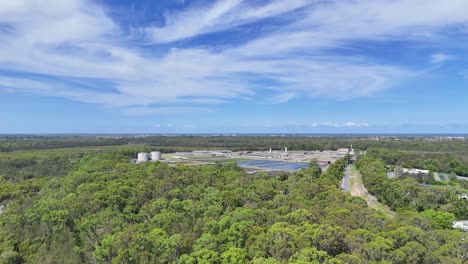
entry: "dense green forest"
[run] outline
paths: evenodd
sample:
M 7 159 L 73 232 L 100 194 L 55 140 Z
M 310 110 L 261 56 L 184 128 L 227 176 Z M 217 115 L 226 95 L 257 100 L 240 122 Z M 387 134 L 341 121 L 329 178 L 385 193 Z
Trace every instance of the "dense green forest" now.
M 382 161 L 387 165 L 396 166 L 400 166 L 410 168 L 426 169 L 435 172 L 448 172 L 463 176 L 468 176 L 468 165 L 464 164 L 461 160 L 449 154 L 427 155 L 403 152 L 398 150 L 392 150 L 381 148 L 370 148 L 367 150 L 368 156 L 373 157 Z
M 387 177 L 386 164 L 371 153 L 368 153 L 357 160 L 356 164 L 360 171 L 363 177 L 364 184 L 372 194 L 376 195 L 379 200 L 394 210 L 405 210 L 413 212 L 423 212 L 429 210 L 440 212 L 440 219 L 447 217 L 446 221 L 443 226 L 450 227 L 452 222 L 456 219 L 468 219 L 468 199 L 459 199 L 459 195 L 468 192 L 468 182 L 453 179 L 446 185 L 420 185 L 417 180 L 410 177 L 402 179 L 391 179 Z
M 405 153 L 393 163 L 386 160 L 385 150 L 370 150 L 367 155 L 360 156 L 356 163 L 362 174 L 365 186 L 381 201 L 397 213 L 394 218 L 369 208 L 363 199 L 340 190 L 341 180 L 349 160 L 341 158 L 323 173 L 318 166 L 292 173 L 268 173 L 247 174 L 234 163 L 205 166 L 170 165 L 160 162 L 137 164 L 128 161 L 142 146 L 131 146 L 114 150 L 103 148 L 88 150 L 65 149 L 56 151 L 11 152 L 0 156 L 0 205 L 6 205 L 0 216 L 0 263 L 461 263 L 468 263 L 468 234 L 451 228 L 451 222 L 457 219 L 468 219 L 467 201 L 459 199 L 457 195 L 467 191 L 466 182 L 455 181 L 439 186 L 425 186 L 412 179 L 387 179 L 386 166 L 412 161 L 412 154 Z

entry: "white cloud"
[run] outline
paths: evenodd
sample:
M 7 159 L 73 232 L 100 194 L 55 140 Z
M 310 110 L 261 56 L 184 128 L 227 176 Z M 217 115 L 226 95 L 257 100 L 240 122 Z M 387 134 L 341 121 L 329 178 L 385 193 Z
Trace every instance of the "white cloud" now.
M 358 128 L 367 127 L 370 125 L 366 122 L 353 122 L 349 121 L 351 122 L 340 123 L 330 122 L 325 122 L 320 124 L 321 126 L 326 127 L 346 128 Z
M 282 25 L 270 32 L 248 40 L 243 44 L 228 46 L 213 52 L 209 46 L 172 49 L 161 54 L 152 53 L 131 42 L 102 6 L 86 0 L 53 1 L 25 0 L 10 1 L 0 0 L 0 24 L 8 26 L 9 30 L 0 32 L 0 64 L 2 69 L 35 74 L 12 77 L 0 73 L 0 86 L 9 91 L 31 92 L 121 108 L 123 113 L 132 115 L 177 113 L 186 110 L 209 110 L 205 105 L 221 104 L 233 98 L 266 99 L 273 103 L 281 103 L 303 95 L 343 99 L 372 95 L 411 75 L 413 71 L 397 65 L 377 63 L 365 57 L 332 55 L 324 50 L 331 47 L 346 46 L 349 41 L 360 40 L 437 39 L 448 26 L 468 23 L 468 1 L 404 0 L 311 1 L 299 0 L 285 1 L 273 0 L 253 8 L 251 2 L 236 0 L 217 1 L 210 7 L 192 7 L 179 13 L 168 13 L 165 27 L 144 28 L 156 42 L 170 42 L 212 32 L 221 31 L 288 12 L 300 8 L 303 15 L 292 18 L 292 23 Z M 439 62 L 449 59 L 448 54 L 434 54 L 431 60 Z M 413 14 L 413 10 L 418 10 L 418 15 Z
M 305 15 L 290 25 L 286 26 L 266 37 L 258 39 L 249 43 L 248 48 L 242 51 L 247 55 L 256 55 L 277 53 L 281 54 L 300 51 L 315 51 L 322 49 L 345 46 L 348 41 L 359 40 L 377 40 L 414 39 L 419 41 L 436 38 L 438 34 L 442 34 L 442 30 L 449 26 L 468 23 L 468 15 L 464 10 L 468 10 L 468 2 L 463 0 L 440 1 L 436 0 L 416 0 L 412 1 L 402 0 L 370 0 L 334 1 L 323 1 L 309 7 Z M 418 14 L 414 16 L 414 10 L 418 10 Z
M 50 87 L 49 86 L 42 82 L 24 79 L 21 78 L 3 77 L 0 76 L 0 87 L 2 88 L 6 88 L 15 90 L 20 91 L 46 91 L 50 89 Z
M 286 92 L 288 93 L 283 93 L 277 94 L 271 97 L 269 101 L 270 103 L 275 104 L 280 104 L 285 103 L 291 100 L 295 97 L 296 97 L 296 94 L 291 92 Z
M 341 126 L 337 123 L 331 122 L 325 122 L 321 124 L 321 126 L 330 127 L 339 127 Z
M 206 32 L 208 28 L 218 24 L 223 16 L 242 2 L 242 0 L 222 0 L 214 3 L 214 5 L 209 8 L 199 8 L 193 9 L 174 15 L 170 15 L 166 16 L 166 26 L 162 28 L 155 27 L 146 29 L 146 30 L 151 36 L 155 42 L 169 42 L 194 36 Z
M 127 108 L 124 108 L 122 111 L 127 115 L 131 116 L 154 115 L 158 114 L 159 115 L 165 115 L 184 114 L 188 114 L 196 112 L 210 112 L 210 110 L 206 108 L 196 107 L 131 107 Z M 168 124 L 168 128 L 172 126 L 172 124 Z
M 262 6 L 253 6 L 248 4 L 248 1 L 242 0 L 218 0 L 213 5 L 206 7 L 193 7 L 181 12 L 167 14 L 165 20 L 165 26 L 161 27 L 149 27 L 144 30 L 154 42 L 159 43 L 171 42 L 196 36 L 202 34 L 221 31 L 266 18 L 279 15 L 307 5 L 313 1 L 309 0 L 290 0 L 286 1 L 280 0 L 274 0 Z
M 438 64 L 443 63 L 449 60 L 453 59 L 453 57 L 444 53 L 434 53 L 436 54 L 432 54 L 430 58 L 431 62 L 431 63 Z
M 368 127 L 369 125 L 368 123 L 364 122 L 357 123 L 355 122 L 347 122 L 342 125 L 345 127 Z

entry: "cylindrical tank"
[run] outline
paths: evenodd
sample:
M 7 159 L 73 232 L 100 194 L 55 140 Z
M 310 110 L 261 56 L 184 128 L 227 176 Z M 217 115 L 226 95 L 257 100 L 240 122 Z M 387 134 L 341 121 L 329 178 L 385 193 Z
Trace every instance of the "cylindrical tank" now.
M 147 162 L 148 160 L 148 153 L 138 153 L 137 160 L 139 162 Z
M 161 152 L 157 151 L 153 151 L 155 152 L 151 152 L 151 158 L 153 161 L 157 161 L 161 160 Z

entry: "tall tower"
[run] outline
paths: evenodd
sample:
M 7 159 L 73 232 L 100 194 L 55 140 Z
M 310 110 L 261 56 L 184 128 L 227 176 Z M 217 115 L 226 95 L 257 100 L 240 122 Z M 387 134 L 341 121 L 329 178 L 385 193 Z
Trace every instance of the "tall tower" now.
M 287 147 L 285 147 L 285 152 L 287 155 L 288 152 Z

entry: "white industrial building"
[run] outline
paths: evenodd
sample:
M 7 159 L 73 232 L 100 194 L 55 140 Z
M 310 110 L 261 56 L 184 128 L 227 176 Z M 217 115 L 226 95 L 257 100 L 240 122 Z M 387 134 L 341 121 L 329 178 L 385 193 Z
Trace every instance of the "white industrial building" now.
M 337 153 L 340 154 L 349 154 L 350 150 L 351 149 L 345 148 L 341 148 L 337 150 Z
M 138 163 L 147 162 L 149 159 L 149 154 L 147 153 L 138 153 L 137 157 L 137 161 Z
M 142 163 L 150 161 L 160 161 L 161 159 L 161 152 L 157 151 L 154 151 L 149 154 L 149 153 L 142 152 L 137 154 L 136 164 L 137 163 Z
M 199 151 L 193 151 L 193 155 L 211 155 L 222 156 L 227 155 L 233 153 L 229 150 L 203 150 Z
M 403 168 L 402 171 L 403 173 L 412 174 L 429 174 L 429 170 L 413 169 L 409 169 Z
M 156 161 L 162 160 L 161 159 L 161 152 L 157 151 L 153 151 L 152 153 L 151 151 L 151 160 Z

